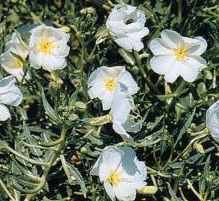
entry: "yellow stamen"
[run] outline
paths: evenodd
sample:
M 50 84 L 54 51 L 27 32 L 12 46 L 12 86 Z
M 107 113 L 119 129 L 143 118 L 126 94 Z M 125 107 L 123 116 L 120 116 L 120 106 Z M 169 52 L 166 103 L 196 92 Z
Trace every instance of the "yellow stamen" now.
M 22 60 L 18 58 L 14 58 L 15 60 L 14 59 L 15 64 L 15 68 L 23 68 L 23 61 Z
M 176 59 L 182 61 L 180 60 L 185 60 L 188 56 L 188 49 L 184 47 L 179 47 L 175 49 L 173 49 Z
M 110 79 L 106 79 L 104 82 L 104 85 L 106 89 L 107 90 L 111 92 L 115 90 L 117 84 L 117 80 L 112 78 L 108 78 Z
M 116 171 L 112 171 L 112 172 L 108 178 L 107 179 L 107 180 L 110 184 L 116 186 L 114 185 L 118 185 L 121 181 L 121 176 L 120 172 Z
M 53 39 L 49 38 L 42 38 L 37 45 L 37 50 L 42 53 L 47 54 L 51 54 L 54 49 L 55 47 L 56 49 L 57 45 Z

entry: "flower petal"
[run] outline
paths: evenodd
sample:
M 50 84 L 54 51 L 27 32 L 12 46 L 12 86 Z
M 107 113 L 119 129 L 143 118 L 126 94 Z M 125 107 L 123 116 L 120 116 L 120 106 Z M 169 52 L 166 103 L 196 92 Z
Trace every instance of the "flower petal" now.
M 155 72 L 159 74 L 166 74 L 172 70 L 172 66 L 175 61 L 175 60 L 174 56 L 162 55 L 158 56 L 151 57 L 153 58 L 150 61 L 151 69 Z
M 183 37 L 183 40 L 189 44 L 190 46 L 189 51 L 188 49 L 189 55 L 199 56 L 205 52 L 207 48 L 207 44 L 206 40 L 202 37 L 197 37 L 193 38 Z
M 21 102 L 23 98 L 23 96 L 19 88 L 15 86 L 14 87 L 9 90 L 9 91 L 4 93 L 0 93 L 0 103 L 1 103 L 14 106 L 18 106 Z
M 121 135 L 121 137 L 125 140 L 132 140 L 132 139 L 125 130 L 123 126 L 123 125 L 126 121 L 128 118 L 129 113 L 130 113 L 134 103 L 132 97 L 128 96 L 128 92 L 126 87 L 121 85 L 115 93 L 114 98 L 112 104 L 111 111 L 112 115 L 113 127 L 114 131 Z
M 180 45 L 183 41 L 182 36 L 178 33 L 174 31 L 170 30 L 166 30 L 168 29 L 164 30 L 161 33 L 161 38 L 163 42 L 167 47 L 172 48 L 176 48 L 179 43 Z
M 21 58 L 25 60 L 28 54 L 28 48 L 27 48 L 25 43 L 22 39 L 21 35 L 17 32 L 14 32 L 12 35 L 11 39 L 10 41 L 6 43 L 5 48 L 8 51 L 12 52 L 17 55 L 21 57 Z
M 37 54 L 36 52 L 31 52 L 29 55 L 29 61 L 32 67 L 36 69 L 38 69 L 43 65 L 42 60 L 43 59 L 41 54 Z
M 103 95 L 102 94 L 102 98 L 101 96 L 100 98 L 102 102 L 103 110 L 109 110 L 111 108 L 113 99 L 114 97 L 114 93 L 109 93 L 105 91 Z
M 136 94 L 139 89 L 139 88 L 136 82 L 133 78 L 131 74 L 127 71 L 123 71 L 121 74 L 119 81 L 121 83 L 125 85 L 128 89 L 128 93 L 129 95 L 133 95 Z
M 121 37 L 123 38 L 119 38 L 115 39 L 115 42 L 121 47 L 127 50 L 128 51 L 132 51 L 133 47 L 131 42 L 129 38 L 127 37 Z M 139 47 L 142 48 L 142 47 L 143 46 Z
M 13 87 L 16 82 L 15 78 L 12 76 L 7 76 L 0 80 L 0 94 L 3 93 L 5 93 Z
M 206 126 L 209 130 L 212 137 L 218 142 L 219 142 L 219 101 L 216 102 L 210 106 L 206 113 Z
M 135 33 L 132 33 L 131 36 L 134 36 L 138 38 L 142 38 L 148 35 L 149 33 L 149 29 L 147 27 L 143 27 L 141 30 Z
M 118 185 L 113 188 L 116 196 L 119 199 L 117 200 L 124 201 L 134 201 L 136 197 L 136 190 L 135 186 L 131 183 L 127 182 L 120 182 Z
M 126 121 L 130 112 L 133 107 L 133 98 L 128 95 L 128 91 L 126 87 L 121 85 L 115 93 L 112 104 L 112 108 L 111 110 L 112 114 L 113 122 L 120 122 L 122 125 Z
M 113 125 L 113 130 L 121 136 L 124 141 L 130 141 L 128 142 L 133 141 L 133 139 L 126 131 L 123 125 L 119 122 L 114 122 Z
M 113 147 L 108 147 L 102 152 L 101 156 L 102 158 L 102 162 L 100 163 L 99 170 L 99 177 L 101 182 L 105 181 L 110 174 L 115 171 L 117 170 L 120 165 L 122 158 L 122 156 L 120 150 Z
M 42 66 L 45 70 L 52 71 L 59 69 L 62 69 L 66 67 L 67 63 L 65 58 L 64 57 L 50 56 L 45 56 L 43 59 L 43 64 Z
M 164 77 L 167 82 L 173 83 L 179 76 L 182 71 L 181 64 L 180 62 L 175 61 L 175 62 L 171 64 L 171 67 L 168 72 L 166 72 Z
M 7 107 L 1 104 L 0 105 L 0 121 L 5 121 L 10 118 L 11 118 L 10 112 L 9 111 Z
M 1 65 L 5 71 L 21 80 L 24 74 L 22 61 L 17 58 L 11 54 L 12 53 L 8 51 L 4 53 L 0 56 L 0 61 Z M 22 63 L 19 63 L 20 62 Z
M 99 176 L 99 169 L 100 165 L 102 162 L 102 157 L 100 156 L 95 163 L 92 168 L 90 172 L 91 175 Z
M 139 161 L 136 156 L 134 160 L 134 161 L 138 169 L 137 174 L 141 176 L 139 177 L 141 177 L 143 181 L 146 180 L 147 176 L 147 169 L 145 163 L 143 161 Z
M 196 80 L 200 71 L 205 67 L 206 61 L 200 57 L 196 56 L 197 57 L 190 57 L 183 63 L 182 63 L 180 68 L 181 68 L 180 74 L 183 78 L 185 81 L 192 82 Z
M 149 48 L 155 56 L 158 55 L 170 55 L 171 53 L 171 49 L 170 51 L 169 47 L 166 46 L 160 38 L 155 38 L 157 39 L 153 39 L 149 44 Z
M 104 182 L 104 187 L 108 195 L 112 201 L 116 201 L 115 193 L 114 192 L 113 188 L 108 182 Z

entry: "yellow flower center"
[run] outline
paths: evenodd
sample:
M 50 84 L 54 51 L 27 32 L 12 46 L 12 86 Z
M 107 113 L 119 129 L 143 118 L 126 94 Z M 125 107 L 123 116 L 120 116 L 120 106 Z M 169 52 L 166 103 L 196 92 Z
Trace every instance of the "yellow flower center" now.
M 53 40 L 49 38 L 42 38 L 39 42 L 37 46 L 37 50 L 42 53 L 47 54 L 51 54 L 54 49 L 54 48 L 58 47 L 57 46 L 54 40 Z
M 180 47 L 178 48 L 177 48 L 173 50 L 175 55 L 176 59 L 182 61 L 180 60 L 185 60 L 188 56 L 188 49 L 184 47 Z
M 15 57 L 15 61 L 14 59 L 15 64 L 15 68 L 23 68 L 23 61 L 20 59 Z
M 115 171 L 110 174 L 110 175 L 107 179 L 107 180 L 110 184 L 116 186 L 114 185 L 118 185 L 121 181 L 122 179 L 121 178 L 121 174 L 117 171 L 118 172 Z
M 115 90 L 117 84 L 117 80 L 112 78 L 108 78 L 110 79 L 106 79 L 104 82 L 104 85 L 106 89 L 107 90 L 111 92 Z

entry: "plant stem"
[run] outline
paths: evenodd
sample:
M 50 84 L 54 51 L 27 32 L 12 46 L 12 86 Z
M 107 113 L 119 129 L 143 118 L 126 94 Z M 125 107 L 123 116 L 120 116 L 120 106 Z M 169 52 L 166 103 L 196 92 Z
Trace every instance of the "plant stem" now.
M 178 160 L 180 157 L 185 155 L 189 149 L 193 144 L 195 142 L 200 139 L 204 138 L 204 137 L 208 136 L 208 133 L 204 133 L 201 135 L 196 137 L 190 141 L 190 142 L 186 147 L 181 153 L 182 154 L 180 154 L 176 157 L 174 161 Z
M 147 168 L 151 173 L 155 173 L 159 176 L 166 178 L 171 178 L 171 176 L 169 175 L 164 174 L 152 168 L 148 167 Z
M 11 200 L 12 201 L 16 201 L 7 188 L 2 180 L 0 178 L 0 185 L 2 188 L 6 193 Z
M 27 194 L 25 201 L 31 201 L 34 197 L 36 194 L 37 193 L 45 186 L 47 176 L 48 176 L 50 170 L 54 163 L 60 155 L 62 151 L 65 144 L 65 141 L 67 129 L 65 128 L 63 128 L 61 132 L 61 135 L 59 140 L 60 142 L 60 144 L 59 144 L 56 152 L 54 152 L 50 159 L 48 163 L 48 166 L 46 166 L 43 172 L 43 175 L 41 177 L 42 180 L 38 187 L 34 190 L 32 190 L 32 194 L 31 192 L 28 196 Z
M 32 164 L 37 165 L 48 166 L 48 163 L 43 162 L 32 159 L 25 156 L 19 153 L 10 147 L 8 145 L 6 148 L 7 150 L 15 155 L 20 158 L 27 161 Z
M 189 180 L 187 180 L 188 186 L 188 188 L 192 190 L 192 191 L 200 201 L 203 201 L 203 199 L 200 194 L 196 191 L 192 184 Z
M 180 24 L 182 20 L 182 4 L 181 0 L 177 0 L 178 8 L 178 24 Z

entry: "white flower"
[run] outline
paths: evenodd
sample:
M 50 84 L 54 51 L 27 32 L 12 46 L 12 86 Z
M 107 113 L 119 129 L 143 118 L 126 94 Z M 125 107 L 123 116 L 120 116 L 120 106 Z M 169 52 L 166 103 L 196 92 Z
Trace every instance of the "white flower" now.
M 70 48 L 67 44 L 68 41 L 70 37 L 71 36 L 60 29 L 49 26 L 43 25 L 41 25 L 36 27 L 31 30 L 31 35 L 29 45 L 30 52 L 29 55 L 29 60 L 31 64 L 34 68 L 38 68 L 42 67 L 44 69 L 48 71 L 51 71 L 64 68 L 67 64 L 65 58 L 68 56 Z
M 124 4 L 120 5 L 118 5 L 114 7 L 107 20 L 106 25 L 116 43 L 123 48 L 129 51 L 136 50 L 134 51 L 139 51 L 143 49 L 144 45 L 141 39 L 147 35 L 148 35 L 149 31 L 147 27 L 145 27 L 146 18 L 143 12 L 132 6 Z
M 104 184 L 104 187 L 111 200 L 114 201 L 117 199 L 121 201 L 131 201 L 135 200 L 136 196 L 136 191 L 142 188 L 146 185 L 147 171 L 144 162 L 138 160 L 135 153 L 131 148 L 125 147 L 117 148 L 111 147 L 107 147 L 101 154 L 91 171 L 91 174 L 94 175 L 99 176 L 100 182 Z
M 11 117 L 10 113 L 8 109 L 5 105 L 17 106 L 21 103 L 23 96 L 20 90 L 15 84 L 16 81 L 11 75 L 0 80 L 0 121 L 5 121 Z
M 91 73 L 91 74 L 88 81 L 88 89 L 89 87 L 88 93 L 91 99 L 98 98 L 102 101 L 103 109 L 103 110 L 107 110 L 111 108 L 114 97 L 117 91 L 120 91 L 121 87 L 126 88 L 127 94 L 128 95 L 130 96 L 135 94 L 138 90 L 139 89 L 135 81 L 129 72 L 127 71 L 126 70 L 124 66 L 120 66 L 110 67 L 102 66 L 104 67 L 99 67 L 98 69 Z
M 209 130 L 211 135 L 215 140 L 219 142 L 219 101 L 217 101 L 217 102 L 210 106 L 206 113 L 206 126 Z
M 6 71 L 10 74 L 16 77 L 17 77 L 18 80 L 22 80 L 22 79 L 24 75 L 24 68 L 23 70 L 24 65 L 24 61 L 26 58 L 28 54 L 28 50 L 26 46 L 19 33 L 18 32 L 14 32 L 10 41 L 6 43 L 6 52 L 2 53 L 0 57 L 0 61 L 1 65 L 4 69 Z
M 134 103 L 132 97 L 128 95 L 127 90 L 127 88 L 123 86 L 122 85 L 119 91 L 118 89 L 114 96 L 112 103 L 112 107 L 111 110 L 113 126 L 114 131 L 120 135 L 124 140 L 128 140 L 128 141 L 132 140 L 132 138 L 127 132 L 125 126 L 125 124 L 128 119 L 129 115 L 131 111 L 134 107 Z
M 199 73 L 206 65 L 206 60 L 200 56 L 205 52 L 207 47 L 207 43 L 205 39 L 201 37 L 190 38 L 181 36 L 180 34 L 174 31 L 170 30 L 165 30 L 161 32 L 161 38 L 154 39 L 150 42 L 149 47 L 152 52 L 154 56 L 150 61 L 150 63 L 152 70 L 159 74 L 165 75 L 165 80 L 172 83 L 179 77 L 177 76 L 182 76 L 185 81 L 192 82 L 196 79 Z
M 14 32 L 12 35 L 11 40 L 6 43 L 6 48 L 8 51 L 9 49 L 11 53 L 12 52 L 16 55 L 20 56 L 23 60 L 25 60 L 28 54 L 28 48 L 27 46 L 23 40 L 21 36 L 18 32 Z

